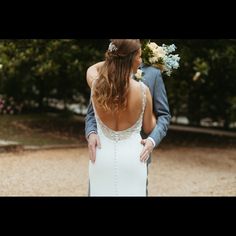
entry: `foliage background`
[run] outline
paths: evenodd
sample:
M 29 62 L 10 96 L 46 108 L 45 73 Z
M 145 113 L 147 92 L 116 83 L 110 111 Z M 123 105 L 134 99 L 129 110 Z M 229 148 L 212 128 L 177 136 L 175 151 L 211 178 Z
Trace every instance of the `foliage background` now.
M 20 111 L 24 113 L 29 112 L 44 112 L 52 109 L 50 101 L 59 101 L 65 105 L 73 103 L 88 105 L 90 92 L 85 79 L 86 71 L 88 67 L 96 62 L 104 59 L 104 53 L 109 43 L 109 39 L 22 39 L 18 40 L 0 40 L 0 99 L 6 103 L 9 99 L 14 100 L 13 106 L 21 106 Z M 163 43 L 168 44 L 174 43 L 177 47 L 176 53 L 180 54 L 180 68 L 172 74 L 171 78 L 163 76 L 165 83 L 169 101 L 172 116 L 177 117 L 184 116 L 189 120 L 189 124 L 197 126 L 201 125 L 201 121 L 206 118 L 217 122 L 226 129 L 230 128 L 230 124 L 236 120 L 236 82 L 235 78 L 236 72 L 236 39 L 150 39 L 160 45 Z M 3 110 L 8 108 L 1 106 L 0 100 L 0 114 L 3 114 Z M 18 113 L 16 108 L 14 113 Z

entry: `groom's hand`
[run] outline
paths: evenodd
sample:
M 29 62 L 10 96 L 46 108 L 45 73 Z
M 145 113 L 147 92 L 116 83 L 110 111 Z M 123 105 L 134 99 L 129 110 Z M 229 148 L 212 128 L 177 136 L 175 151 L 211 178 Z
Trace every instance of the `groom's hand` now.
M 91 133 L 88 138 L 88 142 L 89 156 L 90 160 L 94 163 L 96 159 L 96 147 L 101 148 L 100 140 L 98 135 L 95 133 Z
M 141 139 L 141 144 L 145 145 L 144 146 L 144 147 L 140 155 L 140 159 L 142 162 L 146 162 L 150 156 L 150 155 L 154 148 L 154 146 L 151 140 L 147 139 L 143 139 L 142 141 Z

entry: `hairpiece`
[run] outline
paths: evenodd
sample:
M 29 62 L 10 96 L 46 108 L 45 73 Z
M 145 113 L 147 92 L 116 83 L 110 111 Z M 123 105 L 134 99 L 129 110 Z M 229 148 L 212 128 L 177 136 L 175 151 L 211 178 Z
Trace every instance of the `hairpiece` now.
M 108 50 L 110 52 L 117 51 L 118 49 L 114 44 L 112 41 L 109 45 Z

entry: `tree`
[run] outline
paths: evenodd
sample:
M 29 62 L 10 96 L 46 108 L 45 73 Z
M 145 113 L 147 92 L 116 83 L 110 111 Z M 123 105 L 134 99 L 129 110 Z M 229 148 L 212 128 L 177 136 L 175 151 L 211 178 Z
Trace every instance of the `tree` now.
M 2 40 L 0 43 L 0 64 L 2 64 L 2 75 L 0 79 L 0 93 L 6 94 L 8 96 L 12 96 L 16 101 L 20 102 L 31 101 L 30 104 L 36 104 L 41 111 L 46 104 L 49 98 L 54 98 L 63 100 L 65 104 L 74 101 L 80 102 L 84 99 L 77 100 L 80 98 L 88 99 L 89 95 L 89 89 L 86 83 L 85 77 L 85 73 L 88 66 L 98 61 L 104 59 L 100 49 L 94 47 L 95 44 L 102 45 L 103 40 L 97 41 L 68 39 L 52 40 L 30 39 L 28 40 Z

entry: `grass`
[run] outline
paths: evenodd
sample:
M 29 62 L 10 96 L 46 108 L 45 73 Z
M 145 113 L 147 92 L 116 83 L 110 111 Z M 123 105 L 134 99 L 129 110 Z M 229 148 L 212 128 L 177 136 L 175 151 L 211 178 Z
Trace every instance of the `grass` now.
M 63 114 L 49 113 L 44 114 L 36 114 L 20 115 L 12 116 L 8 115 L 0 116 L 0 139 L 5 140 L 11 141 L 15 141 L 23 145 L 27 145 L 38 146 L 47 145 L 70 144 L 77 144 L 81 142 L 85 141 L 84 136 L 84 118 L 75 116 L 64 116 Z
M 0 115 L 0 140 L 15 141 L 23 145 L 36 146 L 50 145 L 73 144 L 87 143 L 84 136 L 84 117 L 61 113 L 44 113 L 42 114 L 34 114 L 10 116 L 11 115 Z M 166 137 L 161 141 L 160 147 L 168 148 L 173 147 L 218 147 L 227 148 L 236 147 L 236 138 L 214 135 L 203 133 L 196 133 L 182 130 L 182 131 L 169 129 Z

